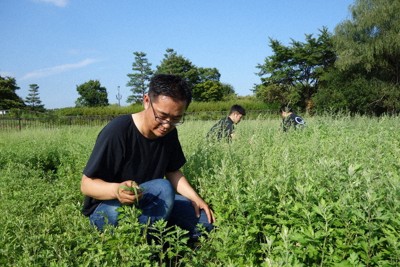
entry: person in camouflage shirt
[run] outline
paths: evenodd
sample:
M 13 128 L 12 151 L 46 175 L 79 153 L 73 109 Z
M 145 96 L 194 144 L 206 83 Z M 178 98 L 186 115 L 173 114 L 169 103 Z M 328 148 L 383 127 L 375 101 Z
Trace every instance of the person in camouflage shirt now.
M 298 115 L 293 112 L 292 108 L 286 105 L 282 105 L 284 106 L 281 106 L 280 111 L 282 119 L 282 128 L 284 132 L 286 132 L 291 128 L 296 129 L 305 127 L 306 123 L 302 117 Z
M 207 134 L 207 138 L 209 139 L 220 140 L 225 140 L 229 142 L 231 141 L 234 134 L 234 130 L 235 126 L 234 125 L 239 123 L 244 115 L 246 114 L 245 110 L 242 106 L 238 105 L 233 105 L 231 108 L 228 116 L 220 120 L 214 125 L 212 127 Z

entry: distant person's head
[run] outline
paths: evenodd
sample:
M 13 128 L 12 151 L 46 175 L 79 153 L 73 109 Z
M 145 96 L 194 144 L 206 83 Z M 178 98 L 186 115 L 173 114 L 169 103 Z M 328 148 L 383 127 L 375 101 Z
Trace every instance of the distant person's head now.
M 293 110 L 289 105 L 285 105 L 285 104 L 281 106 L 280 109 L 280 113 L 282 117 L 283 118 L 287 117 L 289 115 L 293 112 Z
M 246 111 L 245 110 L 242 106 L 234 104 L 231 108 L 228 117 L 236 124 L 240 122 L 242 118 L 242 117 L 246 115 Z

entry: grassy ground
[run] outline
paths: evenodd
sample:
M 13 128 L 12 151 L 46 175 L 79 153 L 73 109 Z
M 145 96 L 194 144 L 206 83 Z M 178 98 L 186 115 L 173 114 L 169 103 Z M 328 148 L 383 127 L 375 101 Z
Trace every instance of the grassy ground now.
M 2 212 L 0 219 L 0 266 L 236 266 L 395 266 L 400 264 L 400 154 L 399 117 L 372 118 L 343 116 L 306 118 L 308 125 L 305 130 L 286 133 L 280 131 L 278 119 L 244 120 L 237 127 L 236 139 L 230 144 L 207 142 L 204 137 L 214 121 L 189 121 L 179 127 L 179 136 L 188 161 L 183 170 L 192 184 L 213 208 L 217 217 L 217 229 L 194 250 L 185 245 L 180 228 L 166 234 L 162 224 L 154 226 L 163 240 L 161 244 L 147 244 L 135 220 L 136 210 L 126 209 L 120 227 L 101 234 L 94 230 L 80 213 L 82 198 L 79 189 L 81 172 L 90 153 L 100 127 L 72 127 L 57 129 L 0 133 L 0 208 Z M 167 248 L 161 249 L 165 242 L 170 244 Z

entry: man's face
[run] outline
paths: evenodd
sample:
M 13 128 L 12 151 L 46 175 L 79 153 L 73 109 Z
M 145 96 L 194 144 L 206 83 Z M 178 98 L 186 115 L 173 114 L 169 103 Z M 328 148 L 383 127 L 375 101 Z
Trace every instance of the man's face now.
M 183 116 L 186 109 L 186 101 L 175 100 L 170 97 L 162 95 L 157 96 L 151 99 L 147 94 L 144 99 L 145 109 L 145 117 L 146 125 L 150 133 L 150 138 L 156 138 L 164 136 L 172 130 L 179 124 L 183 121 Z
M 240 122 L 243 115 L 238 112 L 234 112 L 233 121 L 236 125 L 238 123 Z

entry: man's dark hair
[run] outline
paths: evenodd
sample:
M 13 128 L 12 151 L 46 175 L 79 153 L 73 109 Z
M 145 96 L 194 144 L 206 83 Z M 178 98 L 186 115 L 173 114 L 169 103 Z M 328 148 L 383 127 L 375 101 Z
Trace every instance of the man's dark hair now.
M 192 98 L 192 91 L 188 83 L 182 78 L 180 76 L 167 74 L 156 74 L 151 78 L 149 86 L 149 96 L 152 98 L 161 95 L 167 96 L 180 101 L 186 101 L 186 107 L 188 107 L 191 102 Z
M 235 112 L 237 112 L 244 116 L 245 115 L 246 115 L 245 109 L 241 106 L 236 104 L 232 106 L 230 110 L 229 115 Z
M 284 104 L 280 107 L 280 111 L 281 113 L 284 112 L 293 112 L 293 109 L 288 105 Z

